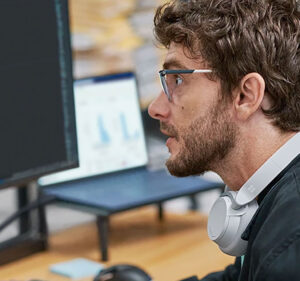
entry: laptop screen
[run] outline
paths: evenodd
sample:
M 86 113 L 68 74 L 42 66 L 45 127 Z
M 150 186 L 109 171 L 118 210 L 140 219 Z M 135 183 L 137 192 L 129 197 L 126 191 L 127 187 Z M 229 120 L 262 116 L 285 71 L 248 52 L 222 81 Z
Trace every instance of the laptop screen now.
M 142 122 L 135 77 L 133 73 L 122 73 L 113 75 L 77 80 L 74 85 L 76 121 L 78 143 L 79 161 L 79 168 L 69 170 L 45 176 L 39 179 L 39 185 L 48 185 L 103 174 L 146 165 L 148 160 L 143 126 Z

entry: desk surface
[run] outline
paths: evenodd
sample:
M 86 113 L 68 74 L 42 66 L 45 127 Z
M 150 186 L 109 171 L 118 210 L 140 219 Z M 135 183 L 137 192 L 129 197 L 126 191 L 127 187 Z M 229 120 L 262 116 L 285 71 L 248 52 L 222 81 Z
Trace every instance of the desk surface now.
M 110 265 L 118 263 L 129 263 L 139 265 L 149 272 L 155 281 L 176 281 L 195 274 L 201 277 L 209 272 L 222 269 L 234 259 L 222 254 L 214 244 L 208 240 L 206 229 L 207 218 L 199 213 L 193 212 L 182 215 L 166 213 L 165 222 L 161 223 L 157 220 L 156 208 L 147 207 L 118 214 L 111 218 L 110 261 L 105 265 Z M 90 223 L 66 230 L 51 237 L 49 250 L 1 267 L 0 276 L 0 281 L 17 280 L 24 281 L 33 278 L 51 281 L 65 281 L 69 279 L 50 273 L 47 268 L 51 264 L 79 257 L 87 258 L 95 261 L 99 260 L 98 240 L 96 224 Z M 92 281 L 91 277 L 79 281 Z

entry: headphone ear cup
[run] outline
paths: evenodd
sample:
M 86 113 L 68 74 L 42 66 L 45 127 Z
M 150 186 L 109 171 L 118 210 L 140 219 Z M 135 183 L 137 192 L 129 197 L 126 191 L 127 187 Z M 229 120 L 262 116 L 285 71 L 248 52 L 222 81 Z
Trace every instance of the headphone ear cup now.
M 217 243 L 222 251 L 230 255 L 239 256 L 245 254 L 248 243 L 240 238 L 252 219 L 258 208 L 257 197 L 274 178 L 296 157 L 299 155 L 300 151 L 299 143 L 300 139 L 300 133 L 297 133 L 278 150 L 245 182 L 238 192 L 231 191 L 226 185 L 225 191 L 221 196 L 214 204 L 210 212 L 208 220 L 208 234 L 211 240 Z
M 207 229 L 209 238 L 213 241 L 218 244 L 219 248 L 225 253 L 234 256 L 239 256 L 243 255 L 246 251 L 247 245 L 247 241 L 242 240 L 241 236 L 250 222 L 255 213 L 258 208 L 258 204 L 255 200 L 244 206 L 242 206 L 237 209 L 232 209 L 233 201 L 236 195 L 236 192 L 231 191 L 221 195 L 221 197 L 217 199 L 212 208 L 209 215 Z M 230 193 L 230 196 L 227 194 Z

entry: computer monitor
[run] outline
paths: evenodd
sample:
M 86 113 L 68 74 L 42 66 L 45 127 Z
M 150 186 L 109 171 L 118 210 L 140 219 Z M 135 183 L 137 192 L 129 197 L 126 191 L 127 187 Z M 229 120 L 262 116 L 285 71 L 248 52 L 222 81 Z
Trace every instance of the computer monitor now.
M 48 173 L 78 166 L 78 160 L 75 121 L 72 70 L 72 65 L 67 0 L 5 0 L 0 2 L 0 32 L 1 36 L 0 53 L 0 91 L 1 95 L 0 104 L 0 188 L 25 185 L 30 181 Z
M 75 99 L 76 121 L 80 167 L 43 177 L 38 181 L 40 185 L 48 185 L 85 178 L 108 173 L 122 171 L 127 169 L 145 166 L 148 160 L 144 132 L 139 103 L 138 94 L 135 76 L 133 73 L 120 73 L 118 74 L 89 78 L 76 81 L 74 87 Z

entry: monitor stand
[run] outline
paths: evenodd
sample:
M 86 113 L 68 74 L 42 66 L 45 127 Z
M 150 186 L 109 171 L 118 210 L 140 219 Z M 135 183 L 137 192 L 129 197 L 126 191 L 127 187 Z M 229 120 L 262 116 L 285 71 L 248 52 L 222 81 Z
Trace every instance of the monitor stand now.
M 0 266 L 8 263 L 25 257 L 45 250 L 47 249 L 47 238 L 48 234 L 44 206 L 39 206 L 37 212 L 37 222 L 38 228 L 33 231 L 33 225 L 30 216 L 28 212 L 20 216 L 19 221 L 19 234 L 15 237 L 7 240 L 0 243 Z M 29 185 L 25 185 L 17 188 L 17 194 L 18 210 L 25 206 L 30 202 Z

